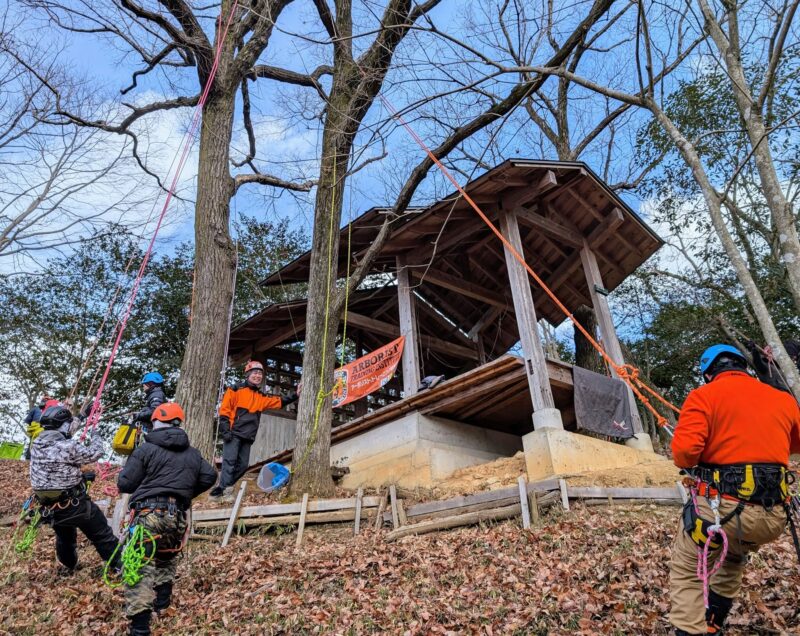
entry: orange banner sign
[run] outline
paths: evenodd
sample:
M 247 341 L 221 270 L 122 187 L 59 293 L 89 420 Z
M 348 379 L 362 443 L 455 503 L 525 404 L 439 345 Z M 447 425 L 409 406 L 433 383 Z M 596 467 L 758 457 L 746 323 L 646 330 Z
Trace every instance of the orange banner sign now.
M 334 378 L 335 382 L 333 397 L 333 407 L 339 407 L 364 397 L 384 386 L 394 375 L 398 364 L 401 359 L 404 343 L 404 335 L 381 348 L 353 361 L 335 370 Z

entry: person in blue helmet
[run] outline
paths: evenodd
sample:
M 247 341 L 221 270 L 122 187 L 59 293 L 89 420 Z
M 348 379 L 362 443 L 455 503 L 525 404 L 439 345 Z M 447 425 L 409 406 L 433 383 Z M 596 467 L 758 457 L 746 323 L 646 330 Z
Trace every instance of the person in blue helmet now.
M 145 393 L 145 406 L 134 415 L 134 423 L 144 431 L 146 432 L 150 430 L 152 414 L 156 408 L 167 401 L 163 389 L 164 379 L 160 373 L 156 372 L 149 372 L 144 375 L 142 379 L 142 388 Z

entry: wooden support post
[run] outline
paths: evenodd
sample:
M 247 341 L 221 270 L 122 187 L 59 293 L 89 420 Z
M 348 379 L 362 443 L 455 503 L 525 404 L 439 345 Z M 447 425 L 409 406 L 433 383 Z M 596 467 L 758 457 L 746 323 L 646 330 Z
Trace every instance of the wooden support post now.
M 309 497 L 308 493 L 304 493 L 301 506 L 300 517 L 296 542 L 296 549 L 300 548 L 302 542 L 306 519 L 308 505 L 308 501 Z
M 538 525 L 540 520 L 539 513 L 538 497 L 536 491 L 531 491 L 529 494 L 529 504 L 532 520 L 532 525 Z
M 126 517 L 128 510 L 128 505 L 130 497 L 130 494 L 123 494 L 117 502 L 116 502 L 112 518 L 112 531 L 117 538 L 122 538 L 122 531 L 123 521 Z
M 248 482 L 243 480 L 236 498 L 221 545 L 223 547 L 227 546 L 236 523 L 239 511 Z
M 559 479 L 559 486 L 561 497 L 562 506 L 565 511 L 570 511 L 570 506 L 568 496 L 567 484 L 565 479 Z
M 400 526 L 408 525 L 408 521 L 403 500 L 398 498 L 397 502 L 398 508 L 398 515 Z
M 398 292 L 398 300 L 400 331 L 401 335 L 406 336 L 402 355 L 403 391 L 406 398 L 417 393 L 420 385 L 420 371 L 415 300 L 410 288 L 409 273 L 404 256 L 396 256 Z
M 619 365 L 624 364 L 624 359 L 606 297 L 603 293 L 598 293 L 597 288 L 604 289 L 603 282 L 595 254 L 587 240 L 581 252 L 581 259 L 588 287 L 601 335 L 603 347 L 614 362 Z M 628 388 L 628 397 L 631 409 L 632 429 L 634 434 L 644 433 L 636 401 L 632 391 Z M 612 367 L 612 374 L 617 377 Z
M 397 496 L 396 489 L 395 485 L 391 485 L 389 489 L 390 496 L 391 512 L 393 527 L 393 529 L 397 529 L 400 525 L 398 508 L 397 501 Z
M 531 522 L 530 513 L 528 505 L 527 484 L 525 477 L 520 475 L 518 479 L 518 483 L 520 499 L 521 513 L 523 529 L 528 530 L 531 526 Z
M 681 481 L 676 482 L 677 489 L 680 495 L 683 505 L 688 501 L 689 497 L 688 493 L 685 487 Z
M 530 286 L 529 276 L 525 268 L 516 258 L 508 248 L 504 248 L 506 262 L 512 294 L 516 320 L 524 354 L 528 382 L 531 395 L 534 413 L 543 409 L 554 409 L 554 402 L 549 380 L 544 353 L 540 341 L 537 325 L 537 318 Z M 499 218 L 502 233 L 520 256 L 524 258 L 524 253 L 516 216 L 504 211 Z
M 358 535 L 360 531 L 361 516 L 362 506 L 363 488 L 359 487 L 357 491 L 356 500 L 355 516 L 354 525 L 354 535 Z
M 383 521 L 383 514 L 387 505 L 387 501 L 388 493 L 384 493 L 382 497 L 378 506 L 376 519 L 375 522 L 375 530 L 378 531 L 382 527 Z

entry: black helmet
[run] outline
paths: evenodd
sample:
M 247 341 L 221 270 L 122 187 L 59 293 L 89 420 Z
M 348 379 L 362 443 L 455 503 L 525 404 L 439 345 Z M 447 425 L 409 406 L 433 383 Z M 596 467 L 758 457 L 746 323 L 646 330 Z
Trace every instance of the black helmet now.
M 69 409 L 61 405 L 49 407 L 45 410 L 40 419 L 40 423 L 44 429 L 57 429 L 67 423 L 72 421 L 73 417 Z

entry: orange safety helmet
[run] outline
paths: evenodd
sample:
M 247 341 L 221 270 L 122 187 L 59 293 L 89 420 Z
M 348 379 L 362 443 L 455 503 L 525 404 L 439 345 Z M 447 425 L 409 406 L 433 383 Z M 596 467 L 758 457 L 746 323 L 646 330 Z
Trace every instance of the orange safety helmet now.
M 244 372 L 246 377 L 251 371 L 257 370 L 264 371 L 264 367 L 261 363 L 257 361 L 251 360 L 246 364 Z
M 183 410 L 180 405 L 174 402 L 165 402 L 155 408 L 151 417 L 151 421 L 155 422 L 157 421 L 174 424 L 176 419 L 178 422 L 177 426 L 185 420 L 185 415 Z

